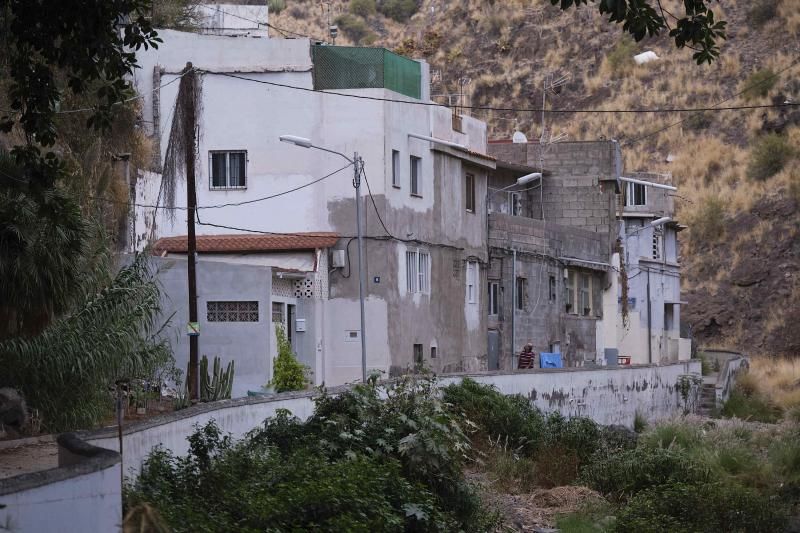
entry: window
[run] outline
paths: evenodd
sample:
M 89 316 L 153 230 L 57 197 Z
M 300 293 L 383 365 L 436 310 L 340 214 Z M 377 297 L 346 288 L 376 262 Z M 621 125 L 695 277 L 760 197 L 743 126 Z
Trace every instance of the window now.
M 420 181 L 421 177 L 421 158 L 414 156 L 410 156 L 410 171 L 411 175 L 410 188 L 410 194 L 413 196 L 421 196 L 421 185 Z
M 556 302 L 557 295 L 556 292 L 557 288 L 556 283 L 556 277 L 550 274 L 549 279 L 549 301 L 552 303 Z
M 418 367 L 423 365 L 423 344 L 413 344 L 413 356 L 414 364 Z
M 466 174 L 465 186 L 466 188 L 465 192 L 466 204 L 466 211 L 471 213 L 475 213 L 476 208 L 475 203 L 475 178 L 473 174 Z
M 430 270 L 430 257 L 427 252 L 419 251 L 418 254 L 418 264 L 419 286 L 419 292 L 426 293 L 430 292 L 429 276 Z
M 410 293 L 414 293 L 418 292 L 418 274 L 417 251 L 406 251 L 406 270 L 407 292 Z
M 433 346 L 431 346 L 431 359 L 436 359 L 437 355 L 437 347 Z
M 477 289 L 476 291 L 478 276 L 478 262 L 468 261 L 467 264 L 467 301 L 472 304 L 476 303 L 477 297 Z
M 428 252 L 417 250 L 412 251 L 406 251 L 406 271 L 407 293 L 430 293 L 430 256 Z
M 209 301 L 207 304 L 207 320 L 210 322 L 258 322 L 259 318 L 258 305 L 258 301 Z
M 590 316 L 592 312 L 592 282 L 591 275 L 587 273 L 582 273 L 580 276 L 581 283 L 580 292 L 579 313 L 583 316 Z
M 652 249 L 652 260 L 661 260 L 662 256 L 663 230 L 660 226 L 656 226 L 658 227 L 653 228 Z
M 527 282 L 526 278 L 518 277 L 516 279 L 516 310 L 524 310 L 527 290 L 526 289 Z
M 227 189 L 246 188 L 246 173 L 247 151 L 214 151 L 210 153 L 210 180 L 212 189 Z
M 279 323 L 284 324 L 284 303 L 280 302 L 272 302 L 272 323 Z
M 626 187 L 625 204 L 627 206 L 644 206 L 647 202 L 647 190 L 645 185 L 634 183 L 627 183 Z
M 392 150 L 392 161 L 391 159 L 392 167 L 392 185 L 397 188 L 400 188 L 400 153 L 396 150 Z
M 578 280 L 577 279 L 577 273 L 574 271 L 568 271 L 565 288 L 565 312 L 573 314 L 578 314 L 578 306 L 576 305 L 577 287 Z
M 488 289 L 489 315 L 499 315 L 499 282 L 489 282 Z
M 509 197 L 510 207 L 509 212 L 514 216 L 521 216 L 522 212 L 522 207 L 521 194 L 519 193 L 513 192 L 509 193 Z

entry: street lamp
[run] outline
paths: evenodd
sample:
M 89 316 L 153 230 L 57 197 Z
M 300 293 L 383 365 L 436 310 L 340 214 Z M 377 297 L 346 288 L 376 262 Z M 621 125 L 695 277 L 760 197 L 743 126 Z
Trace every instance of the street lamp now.
M 512 184 L 500 189 L 495 190 L 490 194 L 495 194 L 509 189 L 516 186 L 521 186 L 531 182 L 537 179 L 542 179 L 542 174 L 538 172 L 534 172 L 520 177 Z
M 353 186 L 355 186 L 358 252 L 359 290 L 361 341 L 362 380 L 365 384 L 367 380 L 367 371 L 365 330 L 364 277 L 363 240 L 361 218 L 360 192 L 361 172 L 363 168 L 363 160 L 356 151 L 352 159 L 340 152 L 314 145 L 310 139 L 292 135 L 280 135 L 280 141 L 290 143 L 300 147 L 314 149 L 338 155 L 342 157 L 354 166 Z
M 665 224 L 672 221 L 672 217 L 662 217 L 652 221 L 648 224 L 635 229 L 627 234 L 629 236 L 641 231 L 658 226 Z

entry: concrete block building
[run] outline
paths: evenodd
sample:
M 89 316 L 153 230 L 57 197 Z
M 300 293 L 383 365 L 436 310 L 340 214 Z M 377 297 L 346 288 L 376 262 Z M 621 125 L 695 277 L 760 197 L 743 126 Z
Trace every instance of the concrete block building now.
M 134 84 L 141 95 L 143 120 L 155 148 L 151 170 L 140 173 L 135 183 L 136 205 L 131 240 L 134 250 L 153 245 L 179 255 L 186 233 L 186 184 L 181 175 L 169 180 L 164 174 L 180 76 L 188 61 L 199 71 L 197 188 L 197 242 L 215 242 L 226 250 L 199 249 L 199 260 L 223 263 L 232 271 L 248 263 L 270 268 L 271 299 L 265 310 L 259 303 L 259 318 L 269 315 L 286 326 L 298 357 L 313 370 L 313 382 L 334 385 L 361 378 L 361 334 L 365 334 L 369 367 L 391 376 L 423 363 L 437 371 L 479 370 L 487 367 L 485 287 L 488 261 L 486 192 L 489 172 L 495 169 L 495 159 L 487 154 L 486 124 L 476 119 L 454 115 L 449 108 L 430 105 L 428 65 L 375 48 L 317 46 L 305 39 L 273 39 L 260 34 L 225 35 L 158 30 L 164 42 L 157 50 L 140 51 Z M 288 134 L 310 139 L 314 145 L 352 157 L 356 152 L 364 161 L 361 206 L 365 239 L 366 331 L 360 332 L 353 169 L 338 155 L 279 142 L 279 136 Z M 281 250 L 316 235 L 335 235 L 334 240 L 304 249 Z M 249 340 L 242 338 L 219 350 L 235 353 Z M 259 347 L 265 361 L 271 361 L 275 342 Z M 268 363 L 264 374 L 250 381 L 265 382 L 271 377 Z M 278 249 L 264 237 L 285 237 Z M 200 347 L 213 342 L 201 332 Z M 198 284 L 200 300 L 210 287 Z

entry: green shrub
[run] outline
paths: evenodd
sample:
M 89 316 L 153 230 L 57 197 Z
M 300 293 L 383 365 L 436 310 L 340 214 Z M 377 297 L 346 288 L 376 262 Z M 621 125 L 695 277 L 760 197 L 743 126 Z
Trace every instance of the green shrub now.
M 778 2 L 771 0 L 755 0 L 751 5 L 748 14 L 748 19 L 758 27 L 762 26 L 777 16 L 778 12 Z
M 774 87 L 778 80 L 778 78 L 772 70 L 767 68 L 756 71 L 749 75 L 747 79 L 743 83 L 744 90 L 742 94 L 745 99 L 749 101 L 761 97 L 766 97 Z
M 646 419 L 642 413 L 637 410 L 634 417 L 634 431 L 638 434 L 642 433 L 646 430 L 648 425 Z
M 268 12 L 275 15 L 279 14 L 286 8 L 286 4 L 285 0 L 268 0 L 267 3 L 268 8 Z
M 753 179 L 761 181 L 765 180 L 780 172 L 789 161 L 795 154 L 795 149 L 784 136 L 776 134 L 768 134 L 760 138 L 751 149 L 750 160 L 747 171 L 749 176 Z
M 777 472 L 785 482 L 800 488 L 800 431 L 797 428 L 785 434 L 780 438 L 775 440 L 771 445 L 769 449 L 769 458 L 771 462 L 775 467 Z
M 276 326 L 275 331 L 277 340 L 278 356 L 274 359 L 273 370 L 273 378 L 270 383 L 274 388 L 276 392 L 281 392 L 301 390 L 307 386 L 308 382 L 306 378 L 306 367 L 298 362 L 294 355 L 283 326 Z
M 419 7 L 418 0 L 379 0 L 377 7 L 378 11 L 384 15 L 393 19 L 398 22 L 404 22 L 417 12 Z
M 746 393 L 735 386 L 729 398 L 724 404 L 721 412 L 722 416 L 729 418 L 735 417 L 740 419 L 768 423 L 777 423 L 782 417 L 783 413 L 780 407 L 772 403 L 760 393 Z
M 693 237 L 698 241 L 708 243 L 717 241 L 724 234 L 726 221 L 726 209 L 724 201 L 720 198 L 716 196 L 707 196 L 699 201 L 696 209 L 690 219 L 690 225 Z
M 615 45 L 611 51 L 607 54 L 606 58 L 611 71 L 617 75 L 627 70 L 634 65 L 633 57 L 636 51 L 636 43 L 629 36 L 623 36 Z
M 659 425 L 640 437 L 640 443 L 644 446 L 650 448 L 673 448 L 677 447 L 686 450 L 692 449 L 702 445 L 702 433 L 700 428 L 696 425 L 690 423 L 674 422 Z
M 352 14 L 366 18 L 371 15 L 375 14 L 376 10 L 376 4 L 375 0 L 350 0 L 349 5 L 349 10 Z
M 345 35 L 346 35 L 354 42 L 359 43 L 370 36 L 371 32 L 365 21 L 360 17 L 347 13 L 345 13 L 336 18 L 335 22 Z
M 608 497 L 623 500 L 641 491 L 667 483 L 703 483 L 709 480 L 710 473 L 708 468 L 695 460 L 684 450 L 669 448 L 655 448 L 640 447 L 601 458 L 585 466 L 581 473 L 579 481 Z
M 617 515 L 615 529 L 618 533 L 659 531 L 681 533 L 708 532 L 716 531 L 751 533 L 781 531 L 786 522 L 785 511 L 766 496 L 752 490 L 733 485 L 719 484 L 696 484 L 670 483 L 663 486 L 652 488 L 635 495 Z
M 696 112 L 688 116 L 684 122 L 684 126 L 688 129 L 694 131 L 699 131 L 707 129 L 710 127 L 713 121 L 713 114 L 709 112 Z

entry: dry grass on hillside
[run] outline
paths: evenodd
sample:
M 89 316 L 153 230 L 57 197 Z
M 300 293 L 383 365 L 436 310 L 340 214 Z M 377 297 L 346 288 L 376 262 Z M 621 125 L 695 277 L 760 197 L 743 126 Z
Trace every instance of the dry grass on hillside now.
M 737 378 L 737 386 L 742 390 L 760 393 L 785 410 L 788 410 L 800 404 L 800 359 L 780 358 L 761 356 L 752 358 L 749 372 Z

